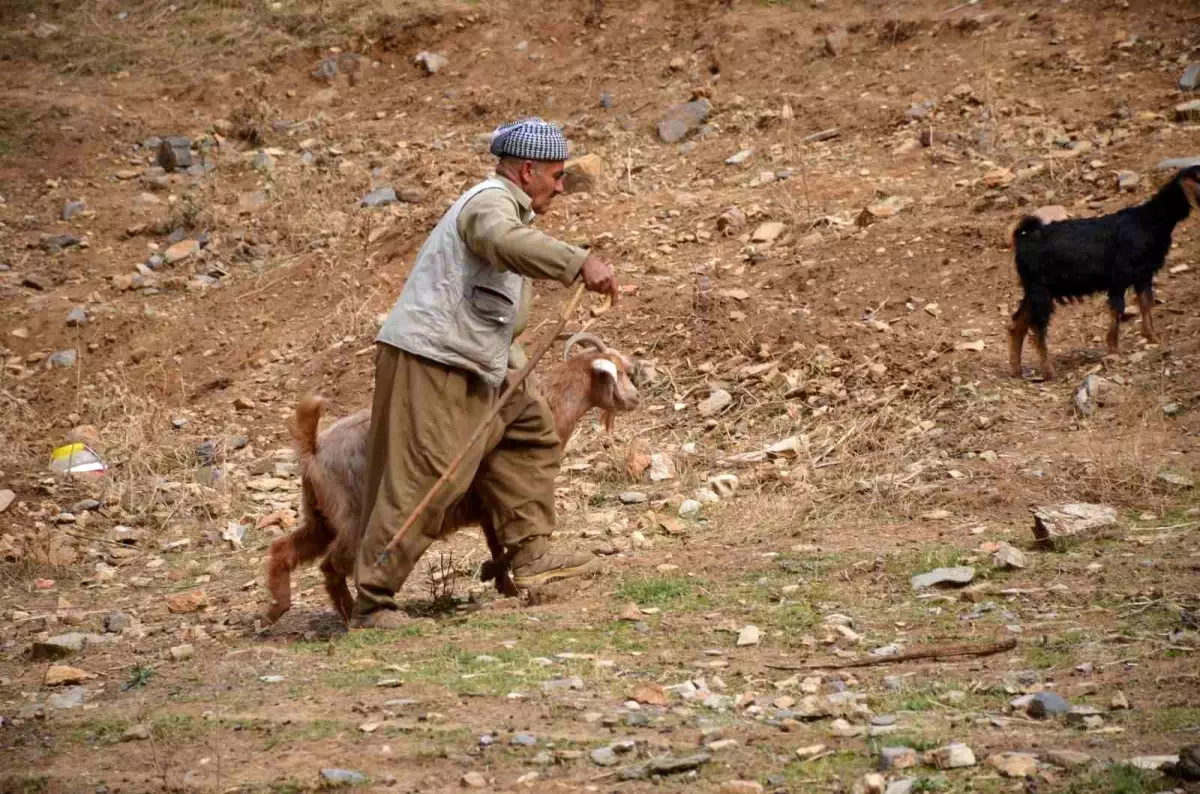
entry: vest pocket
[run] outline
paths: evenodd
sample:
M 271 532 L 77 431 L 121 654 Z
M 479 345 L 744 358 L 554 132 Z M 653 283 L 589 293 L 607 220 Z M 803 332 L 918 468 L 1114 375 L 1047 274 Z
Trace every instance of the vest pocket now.
M 511 324 L 514 318 L 515 306 L 511 298 L 499 291 L 485 286 L 477 285 L 472 288 L 468 302 L 471 312 L 481 319 L 502 326 Z

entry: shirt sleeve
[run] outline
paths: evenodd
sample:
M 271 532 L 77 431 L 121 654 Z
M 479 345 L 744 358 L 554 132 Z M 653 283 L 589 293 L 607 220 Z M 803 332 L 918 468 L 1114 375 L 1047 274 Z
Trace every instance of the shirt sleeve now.
M 568 285 L 575 281 L 588 254 L 586 250 L 562 242 L 521 222 L 516 203 L 503 189 L 483 190 L 470 199 L 460 212 L 457 223 L 458 232 L 473 253 L 495 265 L 532 279 L 555 280 Z

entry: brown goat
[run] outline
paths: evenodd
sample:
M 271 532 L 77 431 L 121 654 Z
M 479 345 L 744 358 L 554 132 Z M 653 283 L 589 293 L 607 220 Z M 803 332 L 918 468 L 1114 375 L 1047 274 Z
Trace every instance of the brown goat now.
M 328 594 L 341 615 L 348 620 L 353 601 L 345 579 L 352 574 L 361 538 L 359 523 L 362 507 L 371 409 L 363 409 L 336 422 L 318 436 L 317 430 L 322 410 L 322 399 L 313 396 L 300 401 L 291 430 L 302 476 L 301 525 L 290 534 L 271 543 L 268 556 L 268 586 L 273 602 L 266 616 L 273 623 L 291 607 L 290 572 L 300 565 L 325 554 L 320 566 Z M 540 390 L 550 404 L 559 441 L 565 446 L 581 417 L 594 407 L 602 409 L 604 425 L 609 430 L 615 413 L 636 409 L 640 398 L 630 376 L 637 364 L 589 334 L 581 333 L 570 338 L 564 346 L 563 359 L 541 379 Z M 470 492 L 447 512 L 439 536 L 444 537 L 465 526 L 481 525 L 493 558 L 480 569 L 483 580 L 495 579 L 495 586 L 504 595 L 515 595 L 517 591 L 508 573 L 506 553 L 493 527 L 481 519 L 486 514 Z M 571 349 L 584 342 L 597 350 L 571 358 Z

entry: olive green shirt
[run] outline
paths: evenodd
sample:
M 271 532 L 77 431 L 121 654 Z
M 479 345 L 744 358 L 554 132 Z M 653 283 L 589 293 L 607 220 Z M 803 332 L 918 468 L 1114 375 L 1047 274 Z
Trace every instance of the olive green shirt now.
M 555 280 L 570 286 L 577 278 L 582 265 L 588 254 L 586 250 L 560 241 L 530 226 L 535 217 L 529 196 L 516 184 L 502 176 L 492 175 L 507 188 L 503 191 L 494 189 L 482 191 L 470 199 L 462 209 L 457 220 L 457 232 L 472 253 L 501 269 L 517 273 L 524 277 L 509 358 L 509 368 L 520 369 L 526 365 L 526 355 L 516 340 L 528 324 L 533 294 L 532 279 Z

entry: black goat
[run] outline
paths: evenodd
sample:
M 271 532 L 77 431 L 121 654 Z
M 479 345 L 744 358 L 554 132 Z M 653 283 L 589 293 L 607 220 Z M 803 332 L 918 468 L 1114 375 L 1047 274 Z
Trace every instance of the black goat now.
M 1046 333 L 1055 304 L 1076 301 L 1095 293 L 1106 293 L 1112 318 L 1106 339 L 1108 353 L 1118 352 L 1118 329 L 1125 310 L 1125 291 L 1132 286 L 1137 293 L 1143 334 L 1150 343 L 1157 343 L 1152 314 L 1154 274 L 1161 268 L 1170 247 L 1174 226 L 1188 216 L 1192 206 L 1200 210 L 1200 165 L 1181 170 L 1147 202 L 1099 218 L 1066 220 L 1047 224 L 1033 215 L 1023 218 L 1013 233 L 1016 267 L 1024 293 L 1009 330 L 1010 371 L 1014 377 L 1022 376 L 1021 355 L 1026 334 L 1033 328 L 1042 377 L 1053 378 L 1054 372 L 1046 344 Z

